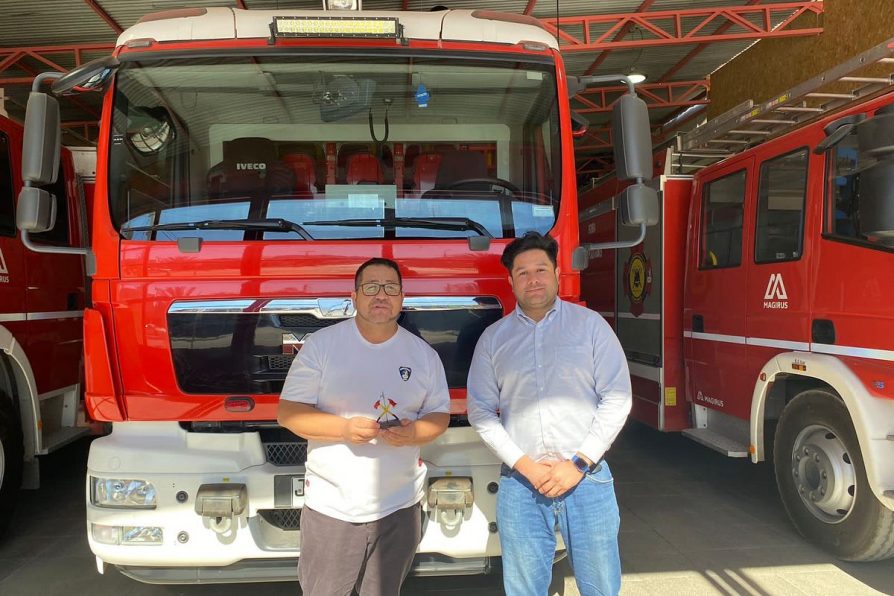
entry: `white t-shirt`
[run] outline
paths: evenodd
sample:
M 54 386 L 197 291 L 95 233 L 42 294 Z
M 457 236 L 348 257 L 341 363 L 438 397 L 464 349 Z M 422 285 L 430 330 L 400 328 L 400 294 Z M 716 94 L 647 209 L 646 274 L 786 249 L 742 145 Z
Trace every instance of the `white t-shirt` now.
M 407 418 L 413 420 L 434 412 L 449 412 L 449 396 L 445 373 L 438 355 L 426 342 L 402 328 L 386 342 L 374 344 L 364 340 L 352 318 L 315 332 L 306 342 L 291 366 L 281 394 L 281 399 L 310 404 L 322 411 L 347 418 L 362 416 L 381 421 Z M 352 522 L 374 521 L 420 501 L 423 497 L 426 468 L 421 459 L 419 446 L 392 447 L 378 438 L 369 443 L 359 444 L 309 440 L 306 468 L 305 504 L 316 511 L 337 519 Z

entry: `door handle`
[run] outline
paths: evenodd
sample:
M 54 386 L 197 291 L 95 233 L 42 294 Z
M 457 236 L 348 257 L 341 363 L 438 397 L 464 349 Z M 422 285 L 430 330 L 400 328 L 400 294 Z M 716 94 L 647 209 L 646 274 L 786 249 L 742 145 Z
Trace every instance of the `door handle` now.
M 698 314 L 694 314 L 692 318 L 692 332 L 704 332 L 704 320 L 702 315 Z

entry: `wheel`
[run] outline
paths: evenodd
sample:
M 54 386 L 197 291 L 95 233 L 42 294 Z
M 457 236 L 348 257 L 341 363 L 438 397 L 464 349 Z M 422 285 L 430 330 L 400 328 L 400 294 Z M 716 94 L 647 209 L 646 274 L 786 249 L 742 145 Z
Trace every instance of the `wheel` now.
M 870 490 L 857 437 L 846 406 L 837 395 L 821 390 L 808 390 L 796 396 L 783 410 L 775 434 L 774 457 L 775 474 L 781 499 L 789 516 L 799 533 L 844 560 L 857 561 L 879 560 L 894 556 L 894 513 L 883 505 Z
M 0 536 L 7 527 L 12 517 L 14 504 L 17 498 L 21 486 L 23 461 L 23 442 L 20 427 L 19 418 L 8 395 L 0 390 Z

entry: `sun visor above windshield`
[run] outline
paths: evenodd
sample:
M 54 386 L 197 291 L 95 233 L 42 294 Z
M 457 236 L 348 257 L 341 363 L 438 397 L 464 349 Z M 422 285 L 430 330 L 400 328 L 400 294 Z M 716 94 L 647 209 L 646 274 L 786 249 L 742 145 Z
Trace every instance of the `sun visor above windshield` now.
M 234 20 L 231 9 L 210 7 L 203 10 L 205 14 L 198 14 L 194 16 L 175 16 L 183 11 L 167 11 L 153 14 L 143 18 L 140 22 L 124 31 L 119 37 L 116 45 L 121 46 L 134 39 L 152 39 L 156 41 L 230 39 L 235 36 Z
M 152 15 L 122 33 L 116 42 L 119 46 L 135 39 L 152 39 L 158 42 L 222 39 L 270 38 L 270 25 L 275 17 L 327 17 L 349 18 L 355 14 L 343 11 L 285 10 L 246 10 L 216 7 L 201 9 L 205 13 L 182 17 L 183 12 L 169 11 Z M 365 11 L 356 14 L 362 17 L 389 17 L 398 19 L 407 39 L 487 42 L 513 45 L 523 41 L 541 42 L 549 47 L 557 47 L 554 37 L 531 20 L 529 24 L 509 15 L 488 11 L 450 10 L 437 12 Z
M 512 44 L 528 41 L 540 42 L 551 48 L 558 48 L 556 39 L 544 29 L 538 25 L 520 22 L 523 15 L 517 15 L 488 11 L 463 11 L 456 10 L 448 12 L 444 18 L 441 37 L 445 40 L 457 40 Z

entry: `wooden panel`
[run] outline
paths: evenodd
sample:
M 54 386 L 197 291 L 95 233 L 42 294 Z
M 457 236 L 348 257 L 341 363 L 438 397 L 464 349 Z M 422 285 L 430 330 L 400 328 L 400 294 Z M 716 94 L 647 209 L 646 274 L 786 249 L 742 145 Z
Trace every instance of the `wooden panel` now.
M 840 63 L 894 35 L 891 25 L 894 20 L 894 3 L 890 0 L 825 0 L 825 15 L 804 15 L 794 23 L 795 28 L 823 26 L 825 30 L 822 35 L 802 38 L 769 39 L 760 41 L 712 75 L 708 119 L 718 116 L 748 99 L 762 102 Z

